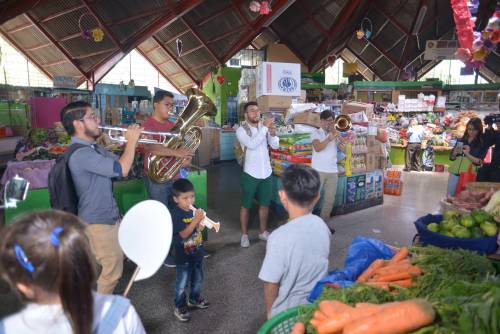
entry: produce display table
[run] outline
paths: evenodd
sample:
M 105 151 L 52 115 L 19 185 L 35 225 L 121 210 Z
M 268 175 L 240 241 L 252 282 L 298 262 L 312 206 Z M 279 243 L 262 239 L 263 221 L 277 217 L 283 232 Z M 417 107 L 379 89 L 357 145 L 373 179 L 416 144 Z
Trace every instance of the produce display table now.
M 390 160 L 393 165 L 405 165 L 405 147 L 407 146 L 396 144 L 392 144 L 390 152 Z M 434 150 L 434 158 L 435 164 L 449 165 L 451 162 L 449 159 L 449 155 L 452 147 L 437 146 L 433 146 Z
M 142 179 L 133 179 L 135 180 L 115 181 L 113 185 L 114 196 L 121 214 L 125 214 L 133 205 L 148 198 L 144 183 Z M 17 208 L 5 209 L 5 223 L 8 224 L 17 216 L 24 213 L 28 213 L 33 211 L 50 209 L 49 195 L 47 187 L 38 189 L 29 190 L 26 200 L 18 203 Z M 207 171 L 202 169 L 198 171 L 190 171 L 188 178 L 194 185 L 196 201 L 196 205 L 207 211 Z

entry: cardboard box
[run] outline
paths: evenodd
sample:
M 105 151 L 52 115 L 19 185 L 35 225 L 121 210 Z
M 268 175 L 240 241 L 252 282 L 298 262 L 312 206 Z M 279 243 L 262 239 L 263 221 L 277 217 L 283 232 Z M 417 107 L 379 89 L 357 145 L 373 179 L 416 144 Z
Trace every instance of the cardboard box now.
M 317 128 L 321 127 L 320 126 L 320 113 L 318 113 L 311 111 L 306 111 L 304 112 L 295 114 L 293 118 L 293 123 L 296 124 L 303 124 L 313 126 Z
M 347 102 L 342 105 L 341 112 L 341 114 L 343 114 L 347 115 L 360 112 L 364 112 L 368 118 L 369 119 L 373 118 L 374 113 L 373 112 L 373 104 L 364 103 L 358 102 Z
M 256 99 L 259 106 L 261 113 L 264 113 L 269 112 L 273 109 L 281 109 L 285 111 L 291 106 L 292 101 L 292 97 L 290 96 L 262 96 Z
M 257 98 L 264 95 L 287 96 L 300 96 L 301 84 L 301 79 L 300 64 L 294 63 L 285 63 L 263 62 L 257 67 L 256 74 L 256 92 Z

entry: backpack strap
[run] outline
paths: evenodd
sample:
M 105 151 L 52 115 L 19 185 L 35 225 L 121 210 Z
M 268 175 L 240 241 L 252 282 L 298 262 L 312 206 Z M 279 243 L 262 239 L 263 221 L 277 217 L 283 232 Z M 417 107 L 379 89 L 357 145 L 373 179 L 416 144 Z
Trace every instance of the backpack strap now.
M 69 159 L 74 152 L 81 148 L 89 146 L 90 145 L 87 145 L 79 143 L 72 143 L 68 148 L 64 153 L 64 154 L 66 158 L 67 162 L 69 162 Z
M 93 334 L 106 334 L 113 333 L 116 328 L 123 317 L 125 313 L 128 309 L 130 305 L 129 300 L 123 297 L 119 296 L 114 296 L 114 300 L 102 319 L 99 323 L 97 327 L 93 332 Z
M 242 123 L 242 126 L 246 132 L 249 137 L 252 137 L 252 133 L 250 127 L 246 121 Z M 246 157 L 247 147 L 243 147 L 242 167 L 244 169 Z

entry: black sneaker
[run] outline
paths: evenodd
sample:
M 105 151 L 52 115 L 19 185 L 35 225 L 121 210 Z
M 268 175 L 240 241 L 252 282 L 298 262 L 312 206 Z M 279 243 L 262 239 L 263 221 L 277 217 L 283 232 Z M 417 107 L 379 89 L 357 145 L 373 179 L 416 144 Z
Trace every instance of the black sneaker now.
M 182 322 L 186 322 L 190 320 L 191 319 L 191 315 L 186 306 L 183 307 L 179 308 L 175 308 L 174 313 L 175 317 L 180 321 Z
M 210 304 L 209 302 L 202 298 L 201 298 L 197 301 L 199 302 L 193 302 L 188 300 L 188 306 L 193 308 L 204 309 L 208 308 Z

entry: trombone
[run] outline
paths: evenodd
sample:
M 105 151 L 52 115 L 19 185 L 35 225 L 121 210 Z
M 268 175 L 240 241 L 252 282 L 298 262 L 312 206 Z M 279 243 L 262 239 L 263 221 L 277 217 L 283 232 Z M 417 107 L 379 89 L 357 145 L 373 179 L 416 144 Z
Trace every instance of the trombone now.
M 181 136 L 179 133 L 165 132 L 141 131 L 141 135 L 148 136 L 157 136 L 158 140 L 145 137 L 141 137 L 138 142 L 144 144 L 165 144 L 169 137 L 173 137 L 180 138 Z M 124 135 L 127 130 L 126 128 L 107 126 L 99 126 L 100 130 L 106 131 L 109 137 L 112 141 L 121 142 L 123 143 L 127 141 Z

